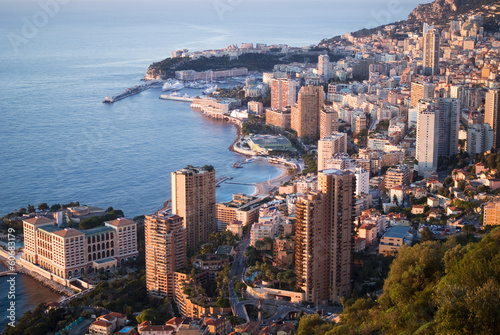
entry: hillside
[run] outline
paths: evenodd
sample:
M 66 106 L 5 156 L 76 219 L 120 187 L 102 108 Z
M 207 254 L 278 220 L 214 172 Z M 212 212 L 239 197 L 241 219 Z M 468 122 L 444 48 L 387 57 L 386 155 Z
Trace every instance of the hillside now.
M 496 228 L 478 242 L 470 235 L 452 237 L 445 242 L 431 241 L 423 242 L 412 247 L 401 248 L 396 258 L 390 267 L 390 272 L 384 284 L 383 293 L 377 300 L 362 298 L 345 302 L 341 322 L 325 335 L 350 334 L 472 334 L 500 334 L 500 269 L 498 265 L 500 258 L 500 229 Z
M 246 67 L 251 71 L 268 71 L 273 69 L 274 65 L 278 64 L 282 62 L 281 55 L 271 54 L 244 54 L 236 59 L 232 59 L 228 56 L 207 58 L 203 57 L 193 60 L 186 58 L 167 58 L 159 62 L 156 62 L 150 65 L 147 71 L 145 80 L 174 78 L 175 74 L 175 71 L 184 70 L 191 70 L 200 71 L 229 69 L 239 67 Z
M 489 32 L 496 32 L 500 31 L 500 0 L 436 0 L 430 3 L 418 5 L 415 9 L 410 12 L 408 19 L 368 29 L 367 28 L 351 33 L 355 37 L 360 37 L 369 36 L 389 25 L 394 25 L 398 28 L 405 26 L 407 31 L 414 31 L 421 30 L 422 24 L 425 22 L 429 24 L 441 25 L 445 25 L 451 20 L 463 20 L 469 16 L 474 15 L 483 15 L 484 29 Z M 322 40 L 319 44 L 328 44 L 332 42 L 340 40 L 341 36 L 336 36 L 332 38 Z
M 482 15 L 489 28 L 495 28 L 491 23 L 496 23 L 496 32 L 498 29 L 498 21 L 500 18 L 500 1 L 496 0 L 436 0 L 431 3 L 418 5 L 409 15 L 407 20 L 410 24 L 416 21 L 421 23 L 426 22 L 430 24 L 444 24 L 451 20 L 459 20 L 471 15 Z

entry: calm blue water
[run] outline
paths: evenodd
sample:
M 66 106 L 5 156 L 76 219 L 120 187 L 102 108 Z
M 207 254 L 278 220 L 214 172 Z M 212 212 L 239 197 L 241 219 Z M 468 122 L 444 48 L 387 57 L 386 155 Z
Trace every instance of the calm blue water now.
M 45 302 L 58 301 L 62 300 L 62 296 L 41 284 L 29 276 L 19 274 L 16 276 L 15 289 L 15 298 L 11 301 L 15 301 L 16 315 L 16 319 L 20 318 L 24 312 L 35 309 L 39 304 Z M 10 321 L 5 317 L 8 315 L 5 311 L 9 306 L 10 301 L 8 294 L 10 287 L 10 285 L 6 282 L 9 277 L 5 276 L 0 278 L 0 309 L 1 311 L 0 332 L 2 332 Z M 0 266 L 3 272 L 4 268 Z
M 275 167 L 263 164 L 248 164 L 242 169 L 232 169 L 232 163 L 243 158 L 227 150 L 237 134 L 234 126 L 209 119 L 197 112 L 192 111 L 186 103 L 159 100 L 160 89 L 152 89 L 111 105 L 100 103 L 104 97 L 122 92 L 125 88 L 138 84 L 149 64 L 169 56 L 171 51 L 182 48 L 201 50 L 245 42 L 284 43 L 294 46 L 315 44 L 324 38 L 405 18 L 411 9 L 420 1 L 356 0 L 348 2 L 325 0 L 318 1 L 208 0 L 167 1 L 59 0 L 57 7 L 42 8 L 40 4 L 55 1 L 24 1 L 2 0 L 0 4 L 0 215 L 30 204 L 78 201 L 84 204 L 120 208 L 128 217 L 155 212 L 170 196 L 170 173 L 187 165 L 213 164 L 219 176 L 231 176 L 238 182 L 256 182 L 275 177 L 280 171 Z M 217 189 L 218 201 L 228 200 L 234 192 L 253 192 L 251 187 L 225 185 Z M 0 299 L 1 311 L 4 300 Z

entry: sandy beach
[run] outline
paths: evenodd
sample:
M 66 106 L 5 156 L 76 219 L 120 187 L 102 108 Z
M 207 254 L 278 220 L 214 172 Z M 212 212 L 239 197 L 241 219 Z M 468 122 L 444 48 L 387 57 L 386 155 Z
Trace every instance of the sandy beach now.
M 273 192 L 277 190 L 281 184 L 282 183 L 284 183 L 292 178 L 293 177 L 288 174 L 288 170 L 285 166 L 279 165 L 281 172 L 279 176 L 269 181 L 265 181 L 257 183 L 255 184 L 256 189 L 252 195 L 268 195 L 271 191 Z

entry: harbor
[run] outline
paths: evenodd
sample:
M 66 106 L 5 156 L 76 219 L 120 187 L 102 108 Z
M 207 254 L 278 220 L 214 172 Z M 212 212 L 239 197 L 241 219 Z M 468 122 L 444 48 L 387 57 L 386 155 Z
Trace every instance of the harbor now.
M 122 93 L 115 96 L 109 97 L 105 97 L 102 102 L 105 103 L 113 103 L 121 100 L 126 98 L 144 91 L 150 88 L 154 87 L 158 87 L 161 85 L 161 81 L 154 81 L 145 84 L 139 85 L 129 88 L 128 88 Z

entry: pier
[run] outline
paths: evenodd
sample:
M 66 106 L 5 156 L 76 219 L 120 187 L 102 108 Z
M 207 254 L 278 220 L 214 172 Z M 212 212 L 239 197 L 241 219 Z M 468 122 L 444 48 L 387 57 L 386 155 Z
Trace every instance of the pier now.
M 232 177 L 222 176 L 224 177 L 217 178 L 215 183 L 216 187 L 218 187 L 224 182 L 228 180 L 234 179 Z
M 244 161 L 237 161 L 239 162 L 235 162 L 232 166 L 234 168 L 242 168 L 242 163 L 243 165 Z
M 106 103 L 113 103 L 119 101 L 128 97 L 139 93 L 153 87 L 157 87 L 162 83 L 158 81 L 148 83 L 128 88 L 122 93 L 115 96 L 109 97 L 107 97 L 101 102 Z
M 228 184 L 244 185 L 251 186 L 256 186 L 256 183 L 249 183 L 233 182 L 225 182 Z

